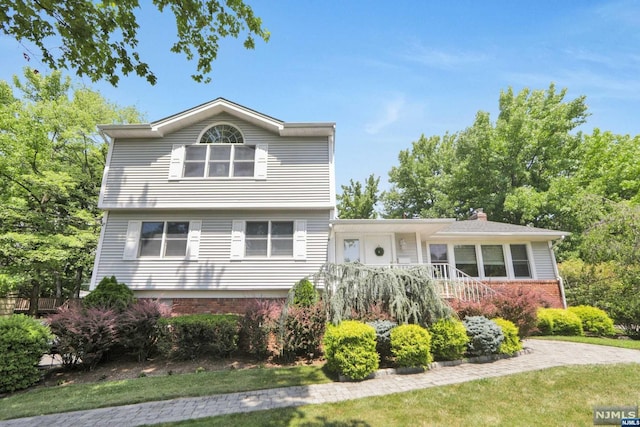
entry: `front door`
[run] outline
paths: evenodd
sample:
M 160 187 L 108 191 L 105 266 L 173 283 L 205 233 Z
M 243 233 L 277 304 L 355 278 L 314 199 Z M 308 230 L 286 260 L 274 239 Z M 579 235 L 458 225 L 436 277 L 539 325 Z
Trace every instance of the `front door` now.
M 392 250 L 393 234 L 372 234 L 364 236 L 364 263 L 370 265 L 390 265 L 393 259 L 392 254 Z

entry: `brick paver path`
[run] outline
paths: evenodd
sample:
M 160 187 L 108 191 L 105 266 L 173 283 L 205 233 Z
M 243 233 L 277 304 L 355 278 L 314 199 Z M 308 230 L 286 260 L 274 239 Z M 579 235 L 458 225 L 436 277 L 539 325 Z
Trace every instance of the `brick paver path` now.
M 401 392 L 469 381 L 482 378 L 495 377 L 558 366 L 571 365 L 623 363 L 640 363 L 640 351 L 602 346 L 554 341 L 530 340 L 524 344 L 532 352 L 517 357 L 481 364 L 462 364 L 457 366 L 437 368 L 421 374 L 407 375 L 392 375 L 360 382 L 323 384 L 282 388 L 162 401 L 18 419 L 0 422 L 1 427 L 67 426 L 113 426 L 122 427 L 185 420 L 226 414 L 333 402 Z

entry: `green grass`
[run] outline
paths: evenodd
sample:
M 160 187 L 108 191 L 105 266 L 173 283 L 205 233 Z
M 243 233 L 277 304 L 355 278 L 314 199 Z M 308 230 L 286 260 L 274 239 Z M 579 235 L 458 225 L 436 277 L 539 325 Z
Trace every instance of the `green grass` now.
M 162 426 L 305 426 L 309 427 L 322 426 L 360 427 L 375 426 L 492 426 L 500 425 L 517 426 L 587 426 L 593 424 L 593 407 L 599 405 L 622 406 L 636 406 L 640 400 L 640 370 L 636 364 L 561 367 L 463 383 L 383 396 L 336 403 L 230 415 L 176 423 L 162 424 Z
M 530 338 L 547 340 L 564 341 L 600 345 L 610 346 L 623 348 L 640 350 L 640 340 L 622 339 L 609 338 L 578 336 L 540 336 L 538 337 L 530 337 Z
M 0 400 L 0 420 L 38 415 L 114 406 L 184 397 L 192 397 L 279 387 L 295 386 L 331 382 L 330 378 L 326 376 L 321 367 L 311 366 L 299 366 L 301 367 L 271 369 L 259 368 L 254 369 L 218 371 L 114 381 L 40 388 L 14 394 Z

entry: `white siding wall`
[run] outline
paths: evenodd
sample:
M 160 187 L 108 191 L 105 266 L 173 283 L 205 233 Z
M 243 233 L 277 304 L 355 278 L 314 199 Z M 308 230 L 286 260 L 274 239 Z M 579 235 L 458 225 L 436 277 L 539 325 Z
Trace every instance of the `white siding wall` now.
M 101 204 L 101 208 L 169 208 L 176 207 L 213 208 L 241 206 L 272 208 L 282 207 L 329 206 L 331 202 L 331 188 L 328 137 L 290 137 L 284 138 L 226 114 L 222 114 L 159 139 L 115 140 Z M 169 180 L 169 168 L 173 144 L 196 144 L 200 132 L 211 125 L 220 122 L 231 124 L 240 129 L 247 144 L 268 144 L 267 180 L 253 179 L 197 179 Z
M 101 256 L 95 272 L 96 282 L 105 276 L 115 275 L 119 281 L 123 282 L 135 290 L 154 290 L 159 298 L 163 291 L 197 290 L 204 291 L 245 290 L 250 291 L 287 289 L 300 279 L 317 272 L 326 259 L 329 216 L 328 211 L 277 211 L 273 212 L 225 211 L 186 211 L 182 213 L 156 211 L 150 212 L 111 211 L 105 227 Z M 307 260 L 280 259 L 230 260 L 232 220 L 294 220 L 305 219 L 307 228 Z M 198 260 L 152 259 L 123 260 L 128 222 L 132 220 L 202 220 Z M 189 296 L 187 291 L 184 296 Z
M 548 245 L 548 242 L 532 242 L 531 245 L 538 280 L 539 279 L 556 279 L 554 268 L 553 261 Z

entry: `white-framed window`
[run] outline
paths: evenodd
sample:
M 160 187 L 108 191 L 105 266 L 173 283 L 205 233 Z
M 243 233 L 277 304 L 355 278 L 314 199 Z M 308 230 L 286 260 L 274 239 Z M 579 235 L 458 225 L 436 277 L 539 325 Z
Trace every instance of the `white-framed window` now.
M 199 245 L 201 224 L 200 220 L 186 221 L 146 220 L 144 221 L 129 221 L 128 224 L 123 259 L 128 260 L 140 258 L 168 258 L 197 259 L 199 254 Z
M 282 258 L 306 259 L 306 220 L 235 220 L 232 225 L 231 259 Z
M 356 262 L 361 262 L 360 247 L 360 238 L 344 238 L 343 241 L 343 263 Z
M 507 244 L 498 243 L 494 244 L 429 244 L 430 260 L 431 264 L 450 263 L 457 269 L 472 277 L 483 278 L 514 278 L 519 279 L 534 278 L 533 263 L 531 257 L 531 252 L 528 244 Z M 453 252 L 449 252 L 452 246 Z
M 268 144 L 247 145 L 240 131 L 232 125 L 224 124 L 217 124 L 205 130 L 195 144 L 187 145 L 173 145 L 169 175 L 169 179 L 226 178 L 232 178 L 239 179 L 243 178 L 266 179 Z

